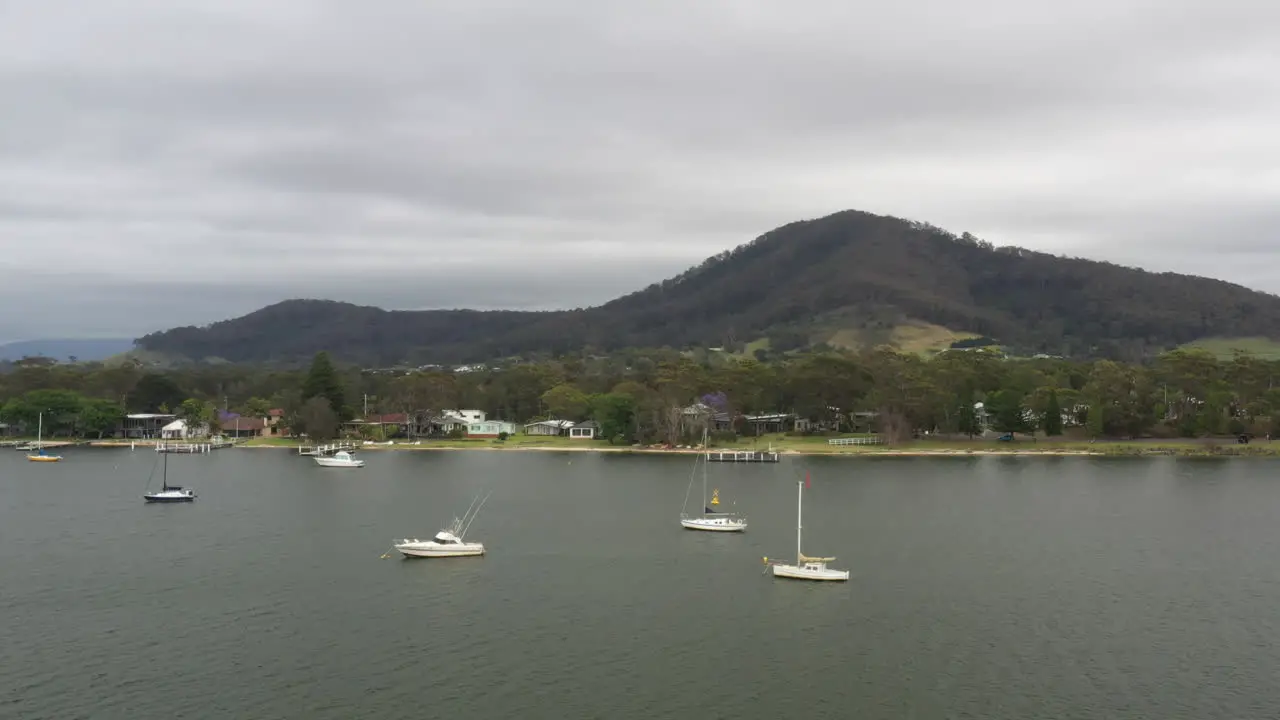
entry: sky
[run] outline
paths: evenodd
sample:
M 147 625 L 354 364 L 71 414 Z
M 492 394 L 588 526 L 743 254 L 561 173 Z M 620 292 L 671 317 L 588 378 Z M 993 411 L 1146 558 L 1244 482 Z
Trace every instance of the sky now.
M 337 0 L 0 0 L 0 342 L 33 338 L 127 336 L 232 317 L 292 297 L 326 298 L 403 309 L 456 307 L 544 309 L 592 305 L 654 282 L 788 222 L 854 209 L 919 220 L 1007 245 L 1224 279 L 1280 293 L 1280 5 L 1246 0 L 989 0 L 856 3 L 840 0 L 569 1 Z

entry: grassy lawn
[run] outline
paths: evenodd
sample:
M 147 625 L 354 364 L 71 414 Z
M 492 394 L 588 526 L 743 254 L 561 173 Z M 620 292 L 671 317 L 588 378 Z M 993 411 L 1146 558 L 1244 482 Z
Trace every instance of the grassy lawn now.
M 1209 351 L 1220 359 L 1230 359 L 1236 350 L 1267 360 L 1280 360 L 1280 342 L 1262 337 L 1250 338 L 1206 338 L 1181 346 L 1187 349 L 1201 349 Z

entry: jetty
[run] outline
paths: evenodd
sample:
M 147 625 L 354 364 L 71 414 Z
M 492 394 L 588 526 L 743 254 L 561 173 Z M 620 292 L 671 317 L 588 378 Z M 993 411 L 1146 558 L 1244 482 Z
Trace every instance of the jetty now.
M 216 440 L 202 443 L 184 442 L 160 442 L 155 445 L 155 452 L 160 453 L 198 454 L 210 452 L 214 450 L 233 447 L 234 443 L 227 440 Z
M 744 450 L 742 451 L 708 451 L 705 456 L 708 462 L 758 463 L 775 463 L 780 462 L 780 456 L 778 452 L 772 451 L 754 451 Z
M 341 451 L 346 452 L 352 452 L 357 450 L 359 446 L 356 442 L 346 441 L 329 444 L 300 446 L 297 454 L 305 456 L 325 456 L 334 454 Z

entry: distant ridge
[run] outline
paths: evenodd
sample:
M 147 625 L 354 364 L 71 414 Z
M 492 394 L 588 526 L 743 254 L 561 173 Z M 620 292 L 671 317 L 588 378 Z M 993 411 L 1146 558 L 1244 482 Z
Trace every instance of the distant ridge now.
M 966 233 L 957 235 L 930 224 L 846 210 L 823 218 L 790 223 L 674 277 L 593 308 L 546 312 L 447 310 L 393 311 L 323 300 L 291 300 L 202 328 L 178 328 L 141 337 L 138 346 L 174 357 L 297 364 L 323 348 L 344 361 L 375 365 L 481 361 L 509 355 L 652 346 L 754 348 L 752 352 L 777 353 L 821 343 L 852 348 L 888 344 L 923 351 L 974 335 L 989 337 L 1016 351 L 1078 357 L 1138 358 L 1207 337 L 1280 338 L 1280 298 L 1219 280 L 1169 273 L 1154 273 L 1102 262 L 1056 256 L 1015 247 L 996 247 Z
M 0 361 L 15 360 L 30 356 L 43 356 L 67 363 L 72 356 L 81 362 L 101 361 L 111 356 L 129 351 L 134 347 L 134 340 L 126 338 L 92 339 L 76 339 L 62 338 L 13 342 L 0 345 Z

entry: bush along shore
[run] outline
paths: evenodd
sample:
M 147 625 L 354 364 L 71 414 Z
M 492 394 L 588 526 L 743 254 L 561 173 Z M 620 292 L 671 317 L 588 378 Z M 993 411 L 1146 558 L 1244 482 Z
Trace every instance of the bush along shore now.
M 774 451 L 781 456 L 882 457 L 1040 456 L 1045 457 L 1089 456 L 1100 457 L 1280 457 L 1280 443 L 1263 439 L 1241 444 L 1237 438 L 1093 441 L 1021 438 L 1010 442 L 989 438 L 911 441 L 894 445 L 875 444 L 833 445 L 827 443 L 828 438 L 776 435 L 761 436 L 758 440 L 711 444 L 710 451 Z M 705 450 L 699 446 L 621 446 L 598 440 L 575 440 L 529 436 L 513 436 L 506 439 L 400 439 L 377 442 L 356 442 L 358 451 L 430 451 L 435 450 L 593 452 L 650 454 L 696 454 Z M 313 445 L 304 439 L 280 438 L 252 438 L 235 443 L 236 448 L 286 450 L 294 452 Z M 152 447 L 160 441 L 114 439 L 88 442 L 91 447 Z
M 302 435 L 320 443 L 343 437 L 392 443 L 391 448 L 615 449 L 624 452 L 692 447 L 707 433 L 715 449 L 774 449 L 781 453 L 858 455 L 916 454 L 1269 455 L 1271 437 L 1280 432 L 1280 362 L 1243 354 L 1224 359 L 1204 350 L 1178 349 L 1141 362 L 1010 356 L 992 347 L 961 347 L 929 357 L 881 348 L 856 352 L 824 348 L 784 353 L 742 353 L 725 349 L 638 349 L 504 360 L 456 368 L 364 369 L 335 365 L 326 353 L 318 353 L 308 369 L 196 364 L 165 370 L 139 364 L 60 363 L 41 357 L 0 365 L 0 424 L 4 432 L 33 435 L 42 421 L 45 441 L 92 440 L 142 433 L 158 435 L 161 425 L 177 421 L 198 435 L 253 437 L 254 445 Z M 592 436 L 590 441 L 564 437 L 569 425 Z M 497 426 L 505 439 L 487 440 Z M 848 445 L 827 442 L 836 437 L 850 438 Z

